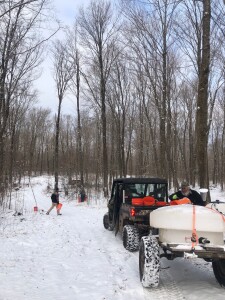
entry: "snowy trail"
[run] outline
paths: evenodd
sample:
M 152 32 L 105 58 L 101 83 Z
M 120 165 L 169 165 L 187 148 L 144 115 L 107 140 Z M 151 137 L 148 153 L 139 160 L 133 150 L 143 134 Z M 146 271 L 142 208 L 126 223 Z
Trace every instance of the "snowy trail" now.
M 89 299 L 91 294 L 93 299 L 122 299 L 126 296 L 133 300 L 144 299 L 143 290 L 139 282 L 137 253 L 131 254 L 123 248 L 120 237 L 115 237 L 112 232 L 106 232 L 102 225 L 102 216 L 105 209 L 94 208 L 83 206 L 74 206 L 65 203 L 62 216 L 56 216 L 54 211 L 48 216 L 37 213 L 14 217 L 13 223 L 1 232 L 0 241 L 1 246 L 0 253 L 0 299 L 9 300 L 14 299 L 18 300 L 39 299 Z M 4 283 L 7 276 L 6 286 Z
M 54 210 L 49 216 L 39 213 L 34 213 L 27 203 L 27 213 L 22 216 L 13 217 L 11 213 L 0 225 L 0 300 L 90 300 L 126 300 L 163 300 L 167 299 L 174 300 L 214 299 L 219 300 L 225 299 L 225 289 L 221 288 L 216 281 L 212 271 L 211 264 L 201 260 L 188 262 L 182 259 L 171 261 L 161 258 L 160 285 L 155 289 L 144 289 L 139 281 L 138 258 L 138 252 L 131 253 L 124 249 L 120 235 L 115 237 L 114 233 L 104 229 L 102 222 L 103 215 L 106 211 L 104 205 L 99 206 L 95 205 L 79 204 L 72 201 L 63 203 L 62 216 L 57 216 Z M 42 193 L 42 187 L 40 184 L 38 193 L 42 194 L 42 201 L 38 205 L 46 211 L 50 205 L 49 196 Z
M 63 215 L 57 217 L 54 211 L 48 216 L 37 213 L 31 213 L 26 216 L 18 216 L 13 219 L 14 224 L 3 232 L 0 237 L 3 246 L 0 250 L 1 254 L 0 262 L 3 267 L 0 272 L 0 300 L 10 300 L 15 298 L 19 300 L 38 299 L 64 299 L 68 300 L 89 299 L 91 294 L 93 300 L 103 299 L 109 300 L 129 299 L 133 300 L 154 299 L 151 295 L 157 296 L 157 299 L 164 299 L 168 293 L 176 300 L 178 290 L 175 283 L 168 285 L 168 276 L 166 276 L 167 288 L 161 285 L 159 289 L 151 291 L 142 287 L 139 280 L 138 265 L 138 253 L 131 253 L 123 248 L 122 241 L 120 236 L 115 237 L 113 232 L 106 231 L 102 224 L 102 217 L 106 208 L 95 208 L 82 205 L 64 204 Z M 7 286 L 3 289 L 4 276 L 7 276 Z M 7 260 L 7 264 L 2 263 Z

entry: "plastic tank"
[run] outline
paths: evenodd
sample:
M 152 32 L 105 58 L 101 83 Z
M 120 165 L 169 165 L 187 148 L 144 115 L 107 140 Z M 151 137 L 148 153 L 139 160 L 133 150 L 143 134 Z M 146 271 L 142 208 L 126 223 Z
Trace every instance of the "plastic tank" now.
M 193 207 L 195 207 L 195 228 L 197 232 L 198 237 L 204 237 L 208 239 L 211 244 L 224 245 L 223 239 L 224 227 L 225 222 L 222 215 L 218 212 L 209 208 L 200 206 L 194 206 L 189 204 L 185 205 L 180 205 L 160 208 L 150 213 L 150 225 L 155 228 L 159 228 L 159 238 L 161 242 L 174 243 L 184 243 L 189 242 L 192 234 L 194 217 Z

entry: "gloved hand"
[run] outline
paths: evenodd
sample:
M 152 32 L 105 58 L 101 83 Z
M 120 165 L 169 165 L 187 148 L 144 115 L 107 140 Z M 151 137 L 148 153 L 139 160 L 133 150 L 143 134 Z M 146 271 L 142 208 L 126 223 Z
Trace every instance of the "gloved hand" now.
M 173 194 L 172 200 L 177 200 L 178 198 L 176 194 L 174 196 Z

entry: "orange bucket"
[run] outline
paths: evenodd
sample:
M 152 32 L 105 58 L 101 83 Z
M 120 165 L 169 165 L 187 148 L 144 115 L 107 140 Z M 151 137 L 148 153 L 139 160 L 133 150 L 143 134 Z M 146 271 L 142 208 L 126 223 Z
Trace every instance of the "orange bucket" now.
M 187 204 L 191 204 L 191 201 L 186 197 L 183 198 L 179 200 L 172 200 L 170 203 L 170 205 L 176 205 Z
M 155 205 L 155 201 L 156 202 L 154 198 L 155 197 L 150 196 L 146 196 L 145 198 L 144 196 L 144 205 L 146 206 L 150 206 Z
M 60 210 L 62 207 L 62 203 L 59 203 L 57 206 L 57 210 Z
M 34 212 L 37 212 L 38 211 L 38 207 L 36 205 L 34 208 Z
M 143 206 L 144 204 L 143 198 L 132 198 L 132 205 L 133 205 L 136 206 L 134 205 L 139 206 Z
M 167 206 L 170 205 L 166 202 L 160 201 L 158 201 L 154 204 L 157 206 Z

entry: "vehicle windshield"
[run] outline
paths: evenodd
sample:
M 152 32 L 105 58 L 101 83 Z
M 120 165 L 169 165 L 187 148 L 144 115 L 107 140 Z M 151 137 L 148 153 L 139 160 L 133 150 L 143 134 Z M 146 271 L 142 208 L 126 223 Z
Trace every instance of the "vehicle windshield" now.
M 167 186 L 166 184 L 158 183 L 146 183 L 144 184 L 140 183 L 136 184 L 132 183 L 125 184 L 124 188 L 125 192 L 125 200 L 127 199 L 138 198 L 142 198 L 147 196 L 151 196 L 160 201 L 166 201 L 167 199 Z

